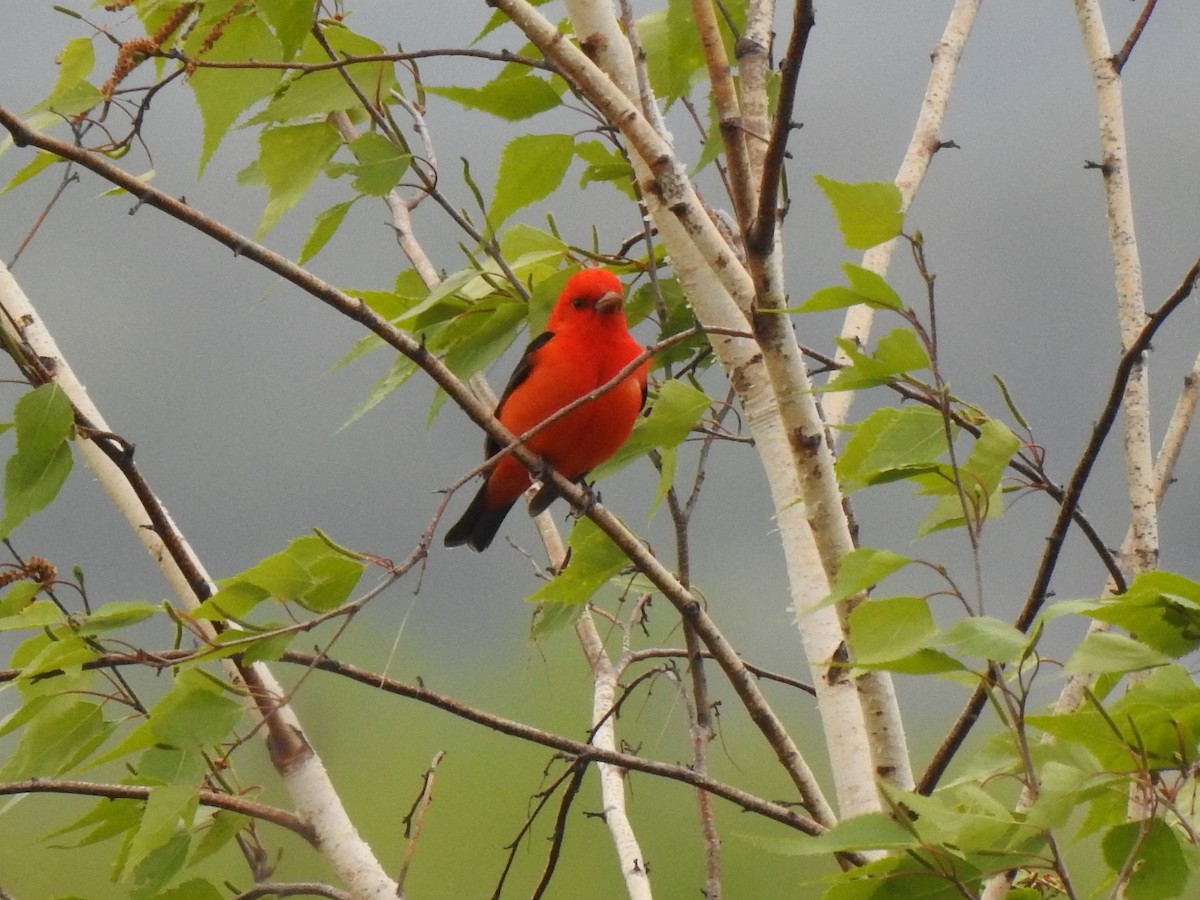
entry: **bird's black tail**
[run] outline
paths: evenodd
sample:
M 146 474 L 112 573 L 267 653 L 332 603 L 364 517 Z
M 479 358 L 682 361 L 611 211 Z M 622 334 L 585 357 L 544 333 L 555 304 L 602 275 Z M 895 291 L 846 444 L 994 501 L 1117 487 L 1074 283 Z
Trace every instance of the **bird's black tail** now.
M 486 495 L 487 483 L 485 482 L 473 499 L 461 518 L 444 535 L 444 544 L 449 547 L 466 544 L 476 551 L 482 552 L 490 545 L 513 504 L 492 508 L 486 507 Z

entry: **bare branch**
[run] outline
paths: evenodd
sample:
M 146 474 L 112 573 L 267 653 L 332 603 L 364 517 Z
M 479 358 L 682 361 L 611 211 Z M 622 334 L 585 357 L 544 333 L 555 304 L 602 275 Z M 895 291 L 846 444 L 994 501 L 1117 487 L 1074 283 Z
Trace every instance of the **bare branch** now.
M 24 781 L 0 782 L 0 795 L 12 795 L 40 793 L 87 796 L 111 799 L 128 799 L 144 801 L 150 797 L 151 787 L 139 785 L 111 784 L 49 778 L 35 778 Z M 213 790 L 202 789 L 198 793 L 200 804 L 214 808 L 234 812 L 277 825 L 298 835 L 311 844 L 316 844 L 316 835 L 312 827 L 290 812 L 253 801 L 244 797 Z

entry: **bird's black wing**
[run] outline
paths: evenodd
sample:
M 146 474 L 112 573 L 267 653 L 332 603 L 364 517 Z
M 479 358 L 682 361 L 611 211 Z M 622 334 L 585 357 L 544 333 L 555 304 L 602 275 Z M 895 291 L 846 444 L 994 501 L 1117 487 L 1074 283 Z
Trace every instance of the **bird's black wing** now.
M 495 417 L 499 418 L 507 400 L 514 390 L 525 381 L 532 369 L 532 356 L 539 349 L 544 346 L 555 336 L 554 332 L 546 331 L 539 335 L 528 345 L 513 372 L 505 388 L 494 412 Z M 487 435 L 485 442 L 485 458 L 491 457 L 502 448 L 491 435 Z

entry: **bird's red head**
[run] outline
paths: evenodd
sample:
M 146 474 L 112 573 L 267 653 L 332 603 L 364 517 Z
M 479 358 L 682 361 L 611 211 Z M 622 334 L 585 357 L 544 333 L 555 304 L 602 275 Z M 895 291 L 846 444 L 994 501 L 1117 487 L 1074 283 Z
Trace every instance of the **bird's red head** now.
M 625 322 L 622 310 L 624 288 L 617 276 L 608 270 L 600 268 L 589 268 L 577 272 L 568 279 L 551 313 L 547 326 L 548 331 L 558 331 L 567 323 L 611 317 L 624 328 Z

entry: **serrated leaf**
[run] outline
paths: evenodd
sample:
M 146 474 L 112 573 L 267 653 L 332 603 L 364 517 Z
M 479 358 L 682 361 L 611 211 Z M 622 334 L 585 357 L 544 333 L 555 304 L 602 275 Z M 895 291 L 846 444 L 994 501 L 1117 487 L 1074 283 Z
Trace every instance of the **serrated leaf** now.
M 1161 665 L 1171 661 L 1168 656 L 1132 638 L 1117 634 L 1095 632 L 1085 636 L 1065 664 L 1063 670 L 1065 675 L 1136 671 Z
M 117 835 L 130 831 L 140 823 L 142 812 L 142 804 L 141 800 L 125 799 L 102 799 L 84 816 L 63 827 L 50 832 L 46 837 L 53 838 L 87 828 L 88 832 L 69 845 L 51 845 L 58 846 L 81 847 L 107 840 Z
M 151 709 L 148 717 L 139 724 L 114 747 L 96 760 L 94 764 L 104 763 L 158 745 L 174 754 L 181 762 L 172 764 L 170 777 L 162 777 L 163 782 L 191 778 L 192 770 L 202 771 L 205 764 L 199 752 L 224 740 L 242 716 L 242 705 L 235 699 L 227 695 L 215 681 L 193 667 L 180 672 L 169 690 Z M 144 777 L 157 770 L 144 757 L 138 772 Z
M 633 183 L 634 175 L 631 165 L 618 149 L 598 141 L 578 141 L 575 146 L 575 154 L 587 164 L 580 178 L 579 185 L 581 189 L 594 182 L 606 182 L 611 184 L 631 201 L 637 198 Z
M 639 417 L 630 437 L 612 458 L 593 470 L 593 477 L 599 479 L 618 471 L 631 461 L 656 448 L 666 450 L 676 447 L 685 440 L 713 402 L 704 392 L 678 379 L 671 379 L 662 384 L 647 416 Z
M 358 198 L 339 203 L 321 212 L 314 220 L 313 227 L 303 245 L 297 262 L 302 265 L 319 253 L 341 226 L 349 210 Z
M 814 179 L 832 206 L 846 245 L 852 249 L 865 250 L 898 236 L 903 226 L 902 199 L 899 189 L 892 182 L 874 182 L 848 183 L 835 181 L 816 173 Z
M 849 641 L 853 663 L 877 663 L 903 658 L 927 648 L 938 630 L 925 599 L 918 597 L 891 597 L 871 600 L 857 606 L 850 614 Z
M 248 600 L 255 603 L 264 596 L 271 596 L 282 602 L 296 602 L 319 613 L 335 608 L 345 601 L 357 583 L 365 566 L 362 561 L 351 559 L 339 553 L 318 537 L 308 536 L 292 540 L 286 549 L 263 560 L 249 569 L 221 582 L 221 589 L 204 604 L 214 609 L 224 609 L 227 602 L 239 604 Z
M 558 134 L 540 135 L 529 134 L 516 137 L 508 143 L 502 153 L 493 201 L 488 212 L 488 222 L 494 230 L 516 211 L 549 195 L 560 185 L 574 156 L 574 139 L 569 135 Z
M 14 630 L 39 629 L 58 624 L 65 620 L 65 616 L 57 604 L 49 600 L 41 600 L 25 606 L 15 613 L 0 620 L 0 632 Z
M 258 165 L 268 187 L 268 201 L 255 236 L 260 237 L 270 230 L 286 212 L 298 203 L 321 170 L 340 146 L 341 138 L 336 128 L 326 121 L 308 124 L 281 126 L 265 130 L 260 135 Z
M 845 555 L 840 561 L 836 578 L 830 594 L 821 602 L 825 605 L 841 601 L 868 589 L 887 576 L 899 570 L 912 561 L 908 558 L 889 551 L 866 547 L 860 547 Z
M 100 91 L 86 80 L 94 68 L 95 54 L 92 39 L 80 37 L 69 40 L 58 57 L 59 71 L 55 85 L 49 96 L 29 110 L 30 113 L 49 112 L 56 118 L 73 116 L 87 111 L 102 102 Z
M 0 770 L 0 780 L 20 780 L 36 776 L 55 777 L 74 768 L 91 754 L 107 737 L 115 725 L 105 721 L 102 709 L 97 704 L 81 701 L 48 703 L 25 725 L 16 748 Z
M 305 37 L 311 29 L 313 8 L 310 0 L 256 0 L 256 6 L 262 13 L 274 31 L 280 45 L 285 59 L 290 59 L 301 46 Z
M 1095 603 L 1082 611 L 1084 615 L 1116 625 L 1137 636 L 1140 641 L 1161 652 L 1178 658 L 1200 646 L 1200 584 L 1179 574 L 1162 571 L 1153 571 L 1138 576 L 1129 586 L 1125 594 Z
M 479 110 L 509 121 L 519 121 L 558 106 L 561 102 L 560 96 L 544 78 L 529 73 L 518 77 L 500 77 L 479 88 L 426 86 L 427 91 L 453 101 L 466 108 Z
M 3 517 L 0 521 L 0 538 L 7 538 L 23 522 L 54 500 L 74 465 L 69 444 L 64 440 L 48 453 L 24 452 L 19 448 L 16 454 L 9 459 L 5 468 L 5 505 Z
M 860 304 L 866 305 L 874 309 L 897 310 L 903 307 L 902 299 L 880 275 L 854 264 L 846 263 L 842 267 L 848 279 L 849 287 L 834 286 L 817 291 L 795 311 L 804 312 L 825 311 Z
M 928 355 L 914 333 L 906 328 L 897 328 L 880 338 L 873 353 L 868 354 L 859 349 L 853 340 L 835 337 L 835 341 L 851 359 L 851 364 L 839 370 L 824 389 L 828 391 L 855 390 L 890 383 L 898 376 L 911 371 L 927 368 L 930 363 Z
M 188 864 L 194 865 L 225 847 L 245 827 L 252 822 L 251 817 L 226 810 L 217 810 L 210 815 L 207 826 L 200 832 L 200 836 L 193 849 Z
M 30 605 L 36 595 L 43 587 L 40 583 L 28 581 L 21 581 L 9 587 L 0 599 L 0 623 L 7 619 L 18 615 Z M 3 625 L 0 624 L 0 630 L 4 630 Z M 15 627 L 26 627 L 19 625 Z
M 536 611 L 531 627 L 530 636 L 533 640 L 543 640 L 561 632 L 574 624 L 585 608 L 582 604 L 568 603 L 552 603 L 541 604 Z
M 194 93 L 203 123 L 203 138 L 197 172 L 202 175 L 210 159 L 229 129 L 246 110 L 273 91 L 280 80 L 283 70 L 272 68 L 221 69 L 200 67 L 190 74 L 188 84 Z M 237 15 L 229 19 L 221 29 L 221 38 L 208 48 L 201 58 L 206 61 L 227 62 L 250 60 L 272 62 L 282 60 L 281 45 L 260 17 L 255 15 Z M 185 52 L 195 55 L 209 35 L 205 29 L 195 29 L 184 43 Z
M 12 177 L 1 193 L 6 193 L 33 177 L 51 165 L 64 161 L 57 155 L 40 149 L 31 161 L 17 171 Z
M 689 93 L 691 89 L 706 73 L 705 57 L 694 22 L 690 6 L 686 0 L 668 0 L 667 9 L 645 15 L 637 20 L 637 29 L 645 55 L 647 71 L 654 94 L 664 100 L 668 108 L 673 101 Z
M 264 111 L 250 119 L 248 125 L 294 121 L 346 110 L 357 110 L 362 102 L 345 79 L 348 75 L 368 98 L 387 98 L 393 89 L 398 89 L 393 63 L 386 61 L 348 64 L 339 70 L 330 69 L 296 74 L 289 78 Z M 345 58 L 383 55 L 387 51 L 377 42 L 352 32 L 344 23 L 322 22 L 322 35 L 337 56 Z M 324 48 L 311 36 L 307 36 L 296 61 L 311 63 L 329 63 L 329 57 Z
M 151 617 L 162 611 L 159 606 L 143 601 L 112 601 L 101 606 L 88 615 L 74 621 L 74 632 L 80 635 L 92 635 L 116 629 L 125 628 Z
M 129 879 L 130 885 L 130 900 L 157 900 L 166 884 L 182 869 L 186 861 L 190 843 L 190 835 L 185 831 L 177 831 L 167 843 L 155 849 L 133 869 Z M 128 867 L 127 854 L 119 860 L 123 869 Z
M 327 169 L 332 178 L 347 173 L 354 175 L 353 188 L 361 194 L 373 196 L 384 196 L 395 187 L 410 164 L 411 156 L 377 132 L 365 132 L 347 146 L 356 159 L 356 164 L 331 164 Z
M 135 869 L 154 852 L 170 844 L 179 832 L 189 827 L 198 805 L 198 784 L 166 784 L 151 788 L 145 804 L 141 822 L 131 844 L 125 865 Z
M 1113 872 L 1127 872 L 1128 878 L 1120 895 L 1128 900 L 1171 900 L 1184 896 L 1191 877 L 1191 871 L 1174 828 L 1161 819 L 1152 818 L 1147 821 L 1128 822 L 1112 828 L 1104 837 L 1101 844 L 1106 863 Z
M 945 424 L 940 411 L 923 406 L 912 406 L 899 409 L 885 408 L 873 412 L 856 426 L 836 464 L 836 472 L 848 492 L 889 479 L 890 473 L 899 473 L 897 477 L 908 477 L 917 468 L 935 461 L 947 450 Z
M 936 646 L 954 650 L 957 654 L 1008 663 L 1016 663 L 1025 655 L 1029 642 L 1029 637 L 1008 623 L 987 616 L 974 616 L 958 620 L 941 634 L 932 644 Z
M 576 522 L 569 536 L 570 560 L 564 571 L 528 598 L 530 602 L 546 603 L 583 604 L 602 586 L 628 564 L 628 557 L 589 519 L 584 518 Z

